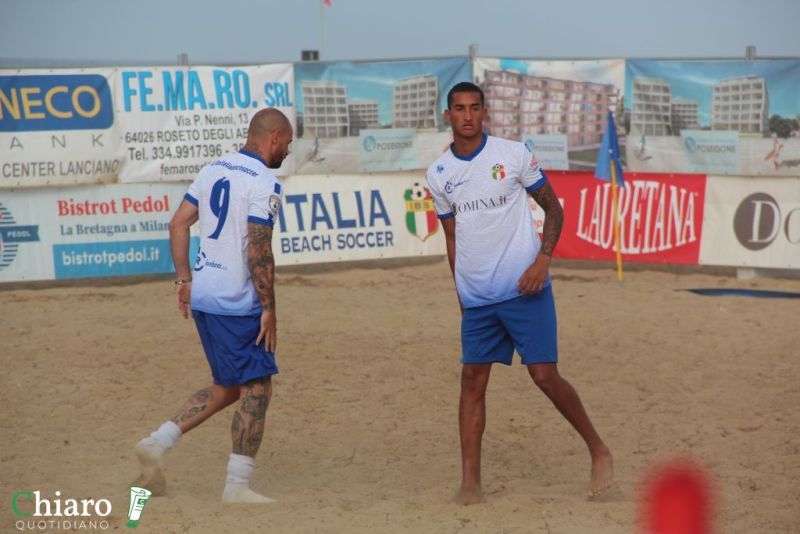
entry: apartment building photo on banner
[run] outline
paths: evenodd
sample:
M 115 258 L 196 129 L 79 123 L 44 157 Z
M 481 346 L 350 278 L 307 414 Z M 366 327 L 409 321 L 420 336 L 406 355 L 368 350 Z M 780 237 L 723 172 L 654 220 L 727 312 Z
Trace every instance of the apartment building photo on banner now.
M 800 60 L 704 61 L 628 60 L 626 64 L 625 99 L 625 124 L 628 135 L 626 147 L 628 168 L 635 171 L 706 173 L 728 175 L 796 175 L 800 172 L 800 100 L 797 89 L 800 84 Z
M 474 63 L 474 74 L 485 94 L 489 116 L 484 126 L 490 134 L 524 142 L 535 152 L 543 168 L 558 170 L 588 170 L 594 168 L 609 110 L 616 115 L 621 110 L 624 75 L 624 60 L 583 61 L 544 61 L 477 58 Z M 624 136 L 620 136 L 620 143 L 624 145 Z
M 315 174 L 391 171 L 422 169 L 428 166 L 450 142 L 451 136 L 443 120 L 447 92 L 453 84 L 471 79 L 471 67 L 468 57 L 424 60 L 369 62 L 301 63 L 295 65 L 295 91 L 297 102 L 297 138 L 295 150 L 298 173 Z

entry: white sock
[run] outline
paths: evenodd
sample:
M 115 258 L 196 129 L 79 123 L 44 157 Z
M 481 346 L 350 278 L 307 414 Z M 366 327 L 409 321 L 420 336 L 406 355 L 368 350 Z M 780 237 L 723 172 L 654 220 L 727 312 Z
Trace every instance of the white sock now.
M 169 420 L 164 423 L 155 431 L 150 434 L 150 437 L 154 439 L 160 446 L 167 450 L 173 448 L 182 434 L 181 430 L 175 423 Z
M 226 486 L 231 485 L 243 485 L 248 486 L 252 472 L 254 471 L 255 465 L 254 459 L 244 455 L 232 453 L 230 456 L 227 469 Z

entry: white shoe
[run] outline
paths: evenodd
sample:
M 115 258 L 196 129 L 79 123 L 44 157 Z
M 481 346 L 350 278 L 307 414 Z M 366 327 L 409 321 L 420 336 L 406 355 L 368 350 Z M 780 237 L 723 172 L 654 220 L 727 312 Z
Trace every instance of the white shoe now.
M 160 496 L 165 494 L 166 490 L 166 482 L 163 470 L 163 461 L 167 450 L 159 444 L 151 437 L 146 437 L 138 442 L 135 447 L 135 451 L 141 467 L 141 474 L 131 485 L 145 488 L 151 491 L 154 496 Z
M 222 501 L 226 503 L 253 503 L 268 504 L 278 502 L 278 501 L 252 491 L 247 485 L 241 484 L 226 484 L 222 497 Z

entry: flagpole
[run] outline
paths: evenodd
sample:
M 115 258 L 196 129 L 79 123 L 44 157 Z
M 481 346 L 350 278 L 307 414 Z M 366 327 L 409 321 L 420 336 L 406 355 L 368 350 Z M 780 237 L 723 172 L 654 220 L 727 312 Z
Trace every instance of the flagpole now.
M 323 55 L 324 39 L 324 14 L 325 4 L 324 0 L 319 0 L 320 14 L 320 31 L 319 54 L 319 59 L 322 60 L 324 59 Z
M 617 180 L 615 166 L 615 162 L 612 158 L 610 161 L 612 200 L 614 235 L 616 256 L 617 274 L 618 281 L 621 285 L 623 278 L 620 240 L 620 227 L 617 192 Z

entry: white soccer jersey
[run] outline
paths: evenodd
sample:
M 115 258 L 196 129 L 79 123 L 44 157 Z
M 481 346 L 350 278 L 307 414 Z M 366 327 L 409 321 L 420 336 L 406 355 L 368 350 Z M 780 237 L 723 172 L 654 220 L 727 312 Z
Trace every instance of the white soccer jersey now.
M 455 273 L 456 287 L 463 306 L 469 308 L 502 302 L 519 296 L 518 280 L 534 261 L 541 247 L 540 239 L 535 229 L 528 200 L 528 193 L 542 187 L 547 181 L 534 156 L 523 143 L 485 135 L 482 144 L 468 157 L 457 156 L 451 148 L 428 168 L 427 180 L 439 219 L 456 217 L 456 250 Z
M 248 222 L 273 226 L 281 201 L 281 184 L 256 154 L 243 150 L 237 153 L 230 154 L 205 166 L 199 173 L 184 198 L 199 207 L 200 247 L 194 268 L 191 302 L 192 309 L 215 314 L 240 316 L 260 313 L 261 309 L 257 294 L 252 282 L 247 262 Z

